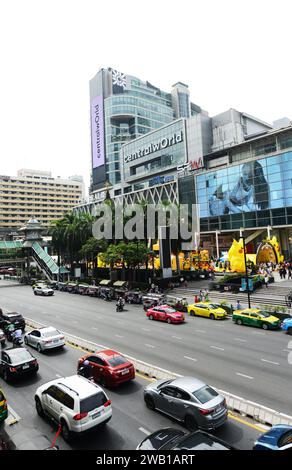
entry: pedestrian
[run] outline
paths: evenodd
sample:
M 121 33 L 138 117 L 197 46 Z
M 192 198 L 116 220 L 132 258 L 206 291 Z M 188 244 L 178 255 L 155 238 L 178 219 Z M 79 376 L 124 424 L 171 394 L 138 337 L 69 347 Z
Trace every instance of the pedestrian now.
M 268 274 L 266 272 L 264 279 L 265 284 L 266 288 L 268 288 L 269 278 Z
M 197 294 L 194 296 L 194 303 L 198 303 L 199 302 L 199 298 Z
M 184 287 L 187 288 L 188 284 L 186 279 L 184 282 Z
M 203 294 L 202 290 L 200 290 L 199 295 L 199 301 L 201 302 L 203 298 Z
M 292 279 L 292 265 L 290 264 L 289 263 L 288 270 L 288 279 Z
M 285 265 L 283 268 L 283 276 L 285 280 L 286 278 L 287 271 Z
M 209 300 L 209 293 L 207 289 L 205 292 L 205 301 L 208 302 Z
M 241 310 L 241 307 L 240 300 L 237 300 L 236 309 L 237 310 Z

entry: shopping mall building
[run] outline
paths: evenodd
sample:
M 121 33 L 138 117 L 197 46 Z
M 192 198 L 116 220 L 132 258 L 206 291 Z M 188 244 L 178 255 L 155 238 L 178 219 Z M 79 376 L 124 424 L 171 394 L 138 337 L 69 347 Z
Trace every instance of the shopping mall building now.
M 90 202 L 75 209 L 91 212 L 105 198 L 107 191 L 112 198 L 123 199 L 125 203 L 138 202 L 144 200 L 154 203 L 165 201 L 198 204 L 200 209 L 201 246 L 210 250 L 213 255 L 229 249 L 233 238 L 239 238 L 240 233 L 244 234 L 250 252 L 255 252 L 258 242 L 268 235 L 276 235 L 286 258 L 292 258 L 292 128 L 290 120 L 285 118 L 275 122 L 273 126 L 248 114 L 231 109 L 216 116 L 211 117 L 198 106 L 191 103 L 188 86 L 178 82 L 169 94 L 149 84 L 109 69 L 102 69 L 90 83 L 91 98 L 92 152 L 92 181 Z

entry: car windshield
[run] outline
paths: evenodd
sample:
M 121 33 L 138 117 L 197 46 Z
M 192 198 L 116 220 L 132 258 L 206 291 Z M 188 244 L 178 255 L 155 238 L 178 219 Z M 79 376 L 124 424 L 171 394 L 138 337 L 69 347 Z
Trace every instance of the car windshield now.
M 95 394 L 81 400 L 80 405 L 80 413 L 90 412 L 91 411 L 102 406 L 106 403 L 107 399 L 104 393 L 100 392 Z
M 110 358 L 109 357 L 108 361 L 111 366 L 114 367 L 124 364 L 127 362 L 129 362 L 122 356 L 114 356 Z
M 193 392 L 193 394 L 202 404 L 206 403 L 211 400 L 218 396 L 218 394 L 215 390 L 210 387 L 206 385 L 200 389 Z
M 285 446 L 289 444 L 292 444 L 292 431 L 290 430 L 283 435 L 282 435 L 280 439 L 279 438 L 278 446 L 281 447 Z
M 9 350 L 9 354 L 11 361 L 12 364 L 15 364 L 25 362 L 34 359 L 32 355 L 27 350 L 23 349 L 16 349 L 14 350 Z
M 57 330 L 48 330 L 50 331 L 46 331 L 42 333 L 42 336 L 46 338 L 59 335 L 61 333 Z
M 211 309 L 216 309 L 220 307 L 219 305 L 213 304 L 209 304 L 207 307 Z

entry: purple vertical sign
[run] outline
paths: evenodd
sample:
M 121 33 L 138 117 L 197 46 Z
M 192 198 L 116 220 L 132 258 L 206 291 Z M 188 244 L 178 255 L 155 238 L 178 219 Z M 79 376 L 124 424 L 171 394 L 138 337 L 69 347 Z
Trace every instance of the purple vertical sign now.
M 91 127 L 92 149 L 92 167 L 95 168 L 102 166 L 105 162 L 104 153 L 104 129 L 103 106 L 103 100 L 102 96 L 98 96 L 92 100 L 91 105 Z

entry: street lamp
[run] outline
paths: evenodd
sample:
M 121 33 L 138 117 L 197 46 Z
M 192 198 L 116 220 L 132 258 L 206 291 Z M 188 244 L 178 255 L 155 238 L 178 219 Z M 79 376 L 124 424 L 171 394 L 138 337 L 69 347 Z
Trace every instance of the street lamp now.
M 240 237 L 242 238 L 243 242 L 244 257 L 245 271 L 246 285 L 248 300 L 248 307 L 250 310 L 251 306 L 250 297 L 249 283 L 248 274 L 246 257 L 246 253 L 245 238 L 243 234 L 244 229 L 242 228 L 240 228 Z
M 221 232 L 218 230 L 216 230 L 216 247 L 217 257 L 217 261 L 220 257 L 219 246 L 219 241 L 218 236 Z

